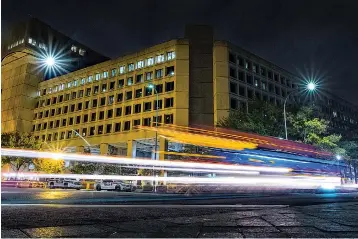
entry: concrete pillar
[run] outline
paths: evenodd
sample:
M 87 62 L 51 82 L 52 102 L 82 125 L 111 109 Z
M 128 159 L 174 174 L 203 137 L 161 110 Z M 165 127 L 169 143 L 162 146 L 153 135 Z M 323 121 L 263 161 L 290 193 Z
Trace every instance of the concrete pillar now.
M 127 157 L 136 158 L 136 141 L 132 140 L 128 140 L 127 145 Z
M 76 152 L 79 153 L 84 153 L 84 146 L 77 146 L 76 148 Z
M 158 153 L 160 154 L 156 157 L 158 157 L 157 159 L 161 160 L 165 160 L 165 154 L 162 152 L 166 152 L 168 149 L 168 142 L 165 138 L 161 137 L 159 137 L 159 151 L 162 153 Z
M 108 155 L 108 144 L 106 143 L 101 143 L 100 146 L 100 154 L 103 155 Z

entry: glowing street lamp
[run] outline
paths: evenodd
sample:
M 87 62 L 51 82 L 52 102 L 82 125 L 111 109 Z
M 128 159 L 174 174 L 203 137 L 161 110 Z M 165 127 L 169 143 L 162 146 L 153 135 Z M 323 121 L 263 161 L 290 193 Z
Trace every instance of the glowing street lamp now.
M 293 94 L 298 92 L 298 87 L 297 89 L 290 92 L 286 97 L 284 103 L 284 121 L 285 133 L 285 137 L 287 141 L 288 139 L 287 126 L 286 109 L 286 103 L 290 95 L 291 96 Z M 306 86 L 306 90 L 310 92 L 312 92 L 316 90 L 317 86 L 314 82 L 309 82 Z
M 51 56 L 48 56 L 45 60 L 45 64 L 49 67 L 53 67 L 56 63 L 55 58 Z

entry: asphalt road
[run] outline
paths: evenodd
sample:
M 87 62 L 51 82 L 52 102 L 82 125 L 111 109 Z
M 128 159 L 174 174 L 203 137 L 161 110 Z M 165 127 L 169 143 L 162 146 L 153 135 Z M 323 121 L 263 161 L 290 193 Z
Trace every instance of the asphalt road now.
M 332 194 L 285 194 L 269 193 L 263 194 L 215 195 L 188 196 L 182 195 L 162 195 L 143 193 L 107 192 L 64 190 L 2 188 L 2 210 L 1 214 L 2 238 L 27 237 L 151 237 L 284 237 L 358 237 L 358 193 Z

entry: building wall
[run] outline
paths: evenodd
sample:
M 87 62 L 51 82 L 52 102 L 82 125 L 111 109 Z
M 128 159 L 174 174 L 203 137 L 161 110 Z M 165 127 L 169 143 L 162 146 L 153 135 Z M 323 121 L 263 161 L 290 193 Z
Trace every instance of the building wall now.
M 1 113 L 2 121 L 1 128 L 2 132 L 10 132 L 14 131 L 25 132 L 30 132 L 32 128 L 33 111 L 36 100 L 36 94 L 39 82 L 42 78 L 42 73 L 37 70 L 34 58 L 26 53 L 17 53 L 5 58 L 2 62 L 1 85 Z
M 75 129 L 92 145 L 112 144 L 154 137 L 154 133 L 141 130 L 133 126 L 135 120 L 140 120 L 140 125 L 144 124 L 144 118 L 150 118 L 152 126 L 157 112 L 153 108 L 156 97 L 153 91 L 148 97 L 144 95 L 145 90 L 150 84 L 163 85 L 163 93 L 158 93 L 158 97 L 162 102 L 163 108 L 158 111 L 158 116 L 162 118 L 160 122 L 185 126 L 189 126 L 189 48 L 187 40 L 173 40 L 124 57 L 102 63 L 40 83 L 39 88 L 38 106 L 32 115 L 34 118 L 33 123 L 35 135 L 45 140 L 52 145 L 64 147 L 69 145 L 74 146 L 83 146 L 85 142 L 70 130 Z M 164 55 L 164 62 L 158 63 L 129 71 L 128 67 L 130 63 L 136 64 L 141 61 L 145 62 L 152 56 L 155 60 L 158 55 Z M 166 99 L 174 99 L 173 106 L 165 106 Z M 147 102 L 151 103 L 151 110 L 144 112 L 144 107 Z M 136 90 L 142 89 L 142 96 L 135 98 Z M 135 105 L 141 105 L 140 113 L 134 113 Z M 122 116 L 116 116 L 116 108 L 122 108 Z M 156 72 L 161 69 L 163 73 L 163 77 L 155 77 Z M 126 99 L 126 94 L 132 90 L 133 95 L 132 99 Z M 126 106 L 131 106 L 131 114 L 125 115 Z M 117 96 L 123 93 L 123 101 L 117 103 Z M 138 75 L 143 75 L 142 82 L 135 83 Z M 152 80 L 146 79 L 146 73 L 152 72 Z M 125 130 L 125 122 L 130 122 L 130 130 Z M 168 53 L 175 53 L 174 59 L 168 59 Z M 120 75 L 119 70 L 123 65 L 127 69 Z M 94 99 L 98 101 L 98 107 L 92 107 Z M 167 71 L 174 66 L 174 73 L 170 75 Z M 114 103 L 109 103 L 109 96 L 114 96 Z M 89 134 L 92 127 L 96 127 L 94 135 Z M 90 116 L 96 112 L 96 119 L 92 121 Z M 120 123 L 120 130 L 116 132 L 114 127 Z M 100 112 L 104 112 L 104 119 L 99 119 Z M 111 132 L 106 132 L 107 125 L 111 125 Z M 105 98 L 105 104 L 100 106 L 101 98 Z M 91 94 L 86 97 L 86 89 L 90 89 Z M 109 118 L 107 114 L 113 110 L 113 117 Z M 94 94 L 95 86 L 99 86 L 98 93 Z M 169 84 L 173 84 L 175 89 L 169 90 Z M 84 115 L 88 115 L 88 122 L 84 122 Z M 133 77 L 133 84 L 128 83 L 129 78 Z M 109 90 L 111 82 L 114 82 L 114 88 Z M 68 112 L 63 114 L 65 106 L 68 106 Z M 56 121 L 60 121 L 60 126 L 55 128 Z M 102 86 L 106 84 L 107 89 L 102 92 Z M 78 103 L 82 103 L 82 110 L 78 109 Z M 112 76 L 112 69 L 116 69 L 117 73 Z M 99 80 L 95 80 L 97 73 L 101 76 Z M 86 110 L 85 105 L 88 100 L 90 105 Z M 71 105 L 74 105 L 74 112 L 70 112 Z M 89 76 L 93 76 L 92 82 L 88 82 Z M 57 114 L 58 108 L 61 108 L 62 114 Z M 123 81 L 124 85 L 119 87 L 119 81 Z M 83 96 L 78 98 L 80 91 L 83 91 Z M 80 116 L 80 122 L 76 123 L 76 118 Z M 108 76 L 104 78 L 104 72 L 108 72 Z M 71 97 L 76 91 L 76 99 Z M 61 95 L 64 101 L 58 102 Z M 51 115 L 52 110 L 55 110 L 55 115 Z M 102 134 L 98 131 L 103 126 Z M 67 94 L 70 99 L 65 101 Z M 66 119 L 66 125 L 61 124 Z M 63 140 L 61 134 L 66 134 Z M 57 101 L 52 103 L 55 96 Z M 74 122 L 70 125 L 71 117 Z M 173 121 L 168 117 L 173 116 Z M 54 139 L 56 133 L 58 139 Z M 85 83 L 80 82 L 84 79 Z M 43 93 L 46 88 L 46 94 Z M 64 89 L 60 90 L 63 85 Z M 52 123 L 54 127 L 50 127 Z

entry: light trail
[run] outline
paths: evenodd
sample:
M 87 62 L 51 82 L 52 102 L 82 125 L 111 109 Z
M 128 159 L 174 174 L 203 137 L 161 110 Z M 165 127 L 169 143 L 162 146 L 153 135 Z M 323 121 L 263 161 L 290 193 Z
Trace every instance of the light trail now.
M 114 157 L 99 155 L 90 155 L 63 153 L 59 153 L 27 150 L 2 148 L 1 151 L 1 155 L 10 156 L 24 157 L 35 158 L 58 158 L 69 161 L 92 162 L 104 163 L 125 164 L 154 166 L 171 167 L 179 167 L 195 169 L 215 169 L 238 170 L 257 171 L 262 172 L 283 173 L 287 173 L 291 171 L 291 168 L 275 167 L 245 166 L 246 165 L 232 165 L 207 163 L 185 162 L 164 160 L 160 160 L 142 159 L 136 158 Z
M 135 176 L 113 175 L 100 175 L 78 174 L 54 174 L 20 173 L 3 173 L 2 175 L 6 177 L 12 177 L 16 176 L 24 178 L 65 178 L 80 179 L 103 180 L 124 180 L 133 181 L 137 180 L 150 181 L 161 181 L 169 183 L 194 184 L 219 185 L 228 185 L 243 186 L 262 187 L 267 186 L 289 188 L 312 188 L 326 186 L 340 186 L 340 177 L 320 177 L 302 176 L 298 177 L 292 176 L 283 176 L 279 177 L 275 176 L 263 176 L 241 177 L 216 177 L 212 178 L 194 177 L 166 177 L 144 176 Z

